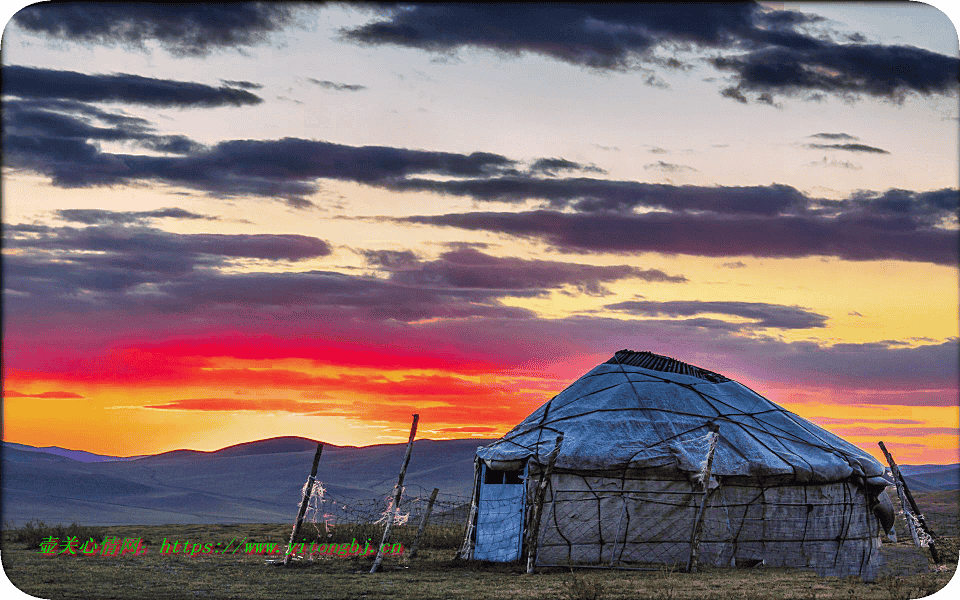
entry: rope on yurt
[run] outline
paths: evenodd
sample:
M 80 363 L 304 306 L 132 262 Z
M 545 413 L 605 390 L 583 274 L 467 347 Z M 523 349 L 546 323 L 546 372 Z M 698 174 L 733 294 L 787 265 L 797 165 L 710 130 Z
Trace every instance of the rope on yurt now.
M 834 567 L 836 567 L 840 557 L 841 552 L 840 551 L 849 531 L 850 522 L 849 518 L 848 509 L 852 504 L 852 499 L 849 498 L 849 491 L 850 484 L 845 482 L 842 486 L 844 491 L 843 513 L 842 517 L 843 521 L 843 527 L 842 531 L 837 538 L 837 548 L 834 559 Z
M 612 551 L 611 554 L 610 566 L 613 567 L 615 562 L 620 558 L 617 554 L 617 544 L 619 540 L 622 529 L 623 520 L 627 510 L 627 504 L 625 491 L 623 487 L 621 487 L 621 494 L 622 508 L 616 533 L 614 538 Z M 621 556 L 626 544 L 626 531 L 624 531 L 624 540 L 621 546 Z

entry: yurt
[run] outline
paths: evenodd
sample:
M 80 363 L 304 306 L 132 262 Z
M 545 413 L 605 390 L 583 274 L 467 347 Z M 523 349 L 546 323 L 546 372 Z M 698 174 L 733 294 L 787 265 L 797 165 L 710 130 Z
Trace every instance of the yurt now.
M 475 560 L 520 561 L 532 548 L 536 566 L 592 566 L 641 569 L 688 565 L 695 544 L 699 565 L 735 567 L 763 565 L 812 568 L 822 575 L 874 577 L 880 564 L 880 533 L 892 531 L 893 517 L 883 466 L 861 449 L 720 374 L 653 353 L 624 350 L 579 378 L 497 441 L 477 451 L 473 507 L 461 556 Z M 562 432 L 563 439 L 541 496 L 539 526 L 532 532 L 538 487 L 547 475 L 548 456 Z

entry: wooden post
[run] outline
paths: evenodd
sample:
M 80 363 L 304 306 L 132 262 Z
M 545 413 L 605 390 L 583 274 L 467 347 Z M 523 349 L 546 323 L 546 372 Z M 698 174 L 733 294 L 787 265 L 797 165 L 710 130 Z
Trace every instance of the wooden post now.
M 930 539 L 928 546 L 935 563 L 939 565 L 942 564 L 942 558 L 936 546 L 936 539 L 915 502 L 911 493 L 897 465 L 892 456 L 888 451 L 881 440 L 879 445 L 889 463 L 896 482 L 902 485 L 904 495 L 906 496 L 910 508 L 916 517 L 920 526 Z M 904 506 L 905 512 L 908 507 Z
M 559 454 L 564 435 L 561 431 L 556 439 L 554 449 L 549 453 L 546 469 L 542 475 L 535 496 L 530 525 L 527 531 L 527 574 L 533 574 L 536 556 L 542 510 L 546 488 L 550 480 L 556 459 Z
M 379 571 L 383 560 L 385 546 L 389 541 L 391 531 L 396 514 L 399 509 L 399 505 L 403 489 L 403 482 L 408 464 L 411 456 L 412 448 L 416 433 L 419 416 L 418 414 L 414 414 L 405 455 L 401 467 L 393 501 L 385 527 L 383 537 L 375 560 L 370 572 L 371 574 Z
M 710 425 L 712 430 L 709 436 L 709 443 L 703 482 L 703 495 L 695 516 L 694 527 L 691 534 L 690 551 L 686 572 L 691 573 L 696 572 L 698 566 L 700 537 L 702 533 L 704 516 L 709 493 L 709 485 L 712 469 L 712 464 L 719 435 L 718 431 L 719 427 L 712 423 Z
M 437 496 L 439 492 L 439 488 L 434 488 L 430 497 L 426 510 L 422 516 L 415 541 L 407 553 L 405 557 L 408 560 L 412 558 L 416 555 L 418 548 L 424 534 L 427 523 Z
M 318 443 L 311 469 L 311 473 L 306 484 L 301 501 L 297 518 L 294 524 L 283 563 L 284 567 L 288 566 L 292 558 L 292 548 L 301 527 L 315 483 L 318 466 L 321 456 L 323 447 L 323 443 Z
M 921 547 L 921 543 L 918 536 L 913 518 L 911 518 L 912 511 L 910 510 L 909 505 L 903 490 L 903 486 L 899 477 L 895 476 L 895 485 L 898 497 L 900 502 L 907 528 L 916 547 Z
M 477 517 L 478 511 L 478 498 L 479 488 L 481 484 L 480 479 L 481 467 L 479 458 L 475 455 L 474 462 L 475 470 L 474 487 L 471 498 L 470 507 L 467 520 L 463 545 L 455 556 L 455 559 L 463 559 L 468 560 L 472 558 L 473 548 L 473 535 L 474 523 Z

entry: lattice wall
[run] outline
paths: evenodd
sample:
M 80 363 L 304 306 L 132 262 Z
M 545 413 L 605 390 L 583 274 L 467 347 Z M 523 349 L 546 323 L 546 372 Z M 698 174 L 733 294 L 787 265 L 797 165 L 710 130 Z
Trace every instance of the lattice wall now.
M 817 485 L 762 485 L 741 480 L 734 483 L 714 482 L 707 501 L 700 544 L 700 564 L 722 566 L 750 566 L 761 562 L 766 565 L 809 567 L 823 575 L 875 577 L 880 563 L 877 519 L 869 509 L 866 496 L 852 482 Z M 618 478 L 568 473 L 555 473 L 548 488 L 538 545 L 537 564 L 544 566 L 579 564 L 626 568 L 659 568 L 663 565 L 687 566 L 696 512 L 702 498 L 702 487 L 681 476 L 673 478 L 661 472 L 654 478 L 642 478 L 640 473 Z M 528 486 L 528 498 L 532 498 L 532 486 Z

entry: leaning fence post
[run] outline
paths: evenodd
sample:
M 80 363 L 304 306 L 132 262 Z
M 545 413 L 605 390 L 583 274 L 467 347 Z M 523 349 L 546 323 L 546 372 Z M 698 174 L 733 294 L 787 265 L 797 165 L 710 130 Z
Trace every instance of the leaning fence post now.
M 910 508 L 916 517 L 921 528 L 930 539 L 928 545 L 930 551 L 935 563 L 939 565 L 942 564 L 942 558 L 936 546 L 936 539 L 932 531 L 927 524 L 923 515 L 920 511 L 897 465 L 892 456 L 888 451 L 881 440 L 879 445 L 889 463 L 896 482 L 902 485 L 903 492 L 909 502 Z
M 920 548 L 921 544 L 912 515 L 906 496 L 903 490 L 903 484 L 899 476 L 895 473 L 894 478 L 895 486 L 904 516 L 907 528 L 916 547 Z
M 703 495 L 694 520 L 694 527 L 691 534 L 690 549 L 690 553 L 686 569 L 688 573 L 696 572 L 698 566 L 699 556 L 699 549 L 700 539 L 702 532 L 706 506 L 710 489 L 709 484 L 711 475 L 713 459 L 719 436 L 719 427 L 715 424 L 711 422 L 710 427 L 712 431 L 709 435 L 709 444 L 705 467 L 703 471 Z
M 439 492 L 439 488 L 434 488 L 430 497 L 428 504 L 420 522 L 417 535 L 415 541 L 406 555 L 406 559 L 411 559 L 416 555 L 419 545 L 422 539 L 431 513 L 437 496 Z
M 904 519 L 909 532 L 914 543 L 917 548 L 921 548 L 921 544 L 912 515 L 908 502 L 902 488 L 899 478 L 897 478 L 896 485 L 897 494 L 904 514 Z
M 388 544 L 393 523 L 398 510 L 403 488 L 403 482 L 408 464 L 411 456 L 412 448 L 416 433 L 419 414 L 414 414 L 405 455 L 402 464 L 396 488 L 392 506 L 388 514 L 383 536 L 376 558 L 370 571 L 371 574 L 377 572 L 381 567 L 383 559 L 385 546 Z
M 471 559 L 473 554 L 473 536 L 474 522 L 478 515 L 478 496 L 480 483 L 479 479 L 481 470 L 480 459 L 475 455 L 474 460 L 475 473 L 473 490 L 468 514 L 463 543 L 455 558 L 460 559 Z
M 323 443 L 318 443 L 313 461 L 310 475 L 305 486 L 297 518 L 294 524 L 283 563 L 284 567 L 288 566 L 292 558 L 292 548 L 303 522 L 316 479 L 319 461 L 321 457 L 323 447 Z
M 545 494 L 564 436 L 561 431 L 556 439 L 554 449 L 549 453 L 546 469 L 541 477 L 535 496 L 530 526 L 527 533 L 528 537 L 527 552 L 527 568 L 526 573 L 530 574 L 534 571 L 542 510 Z

